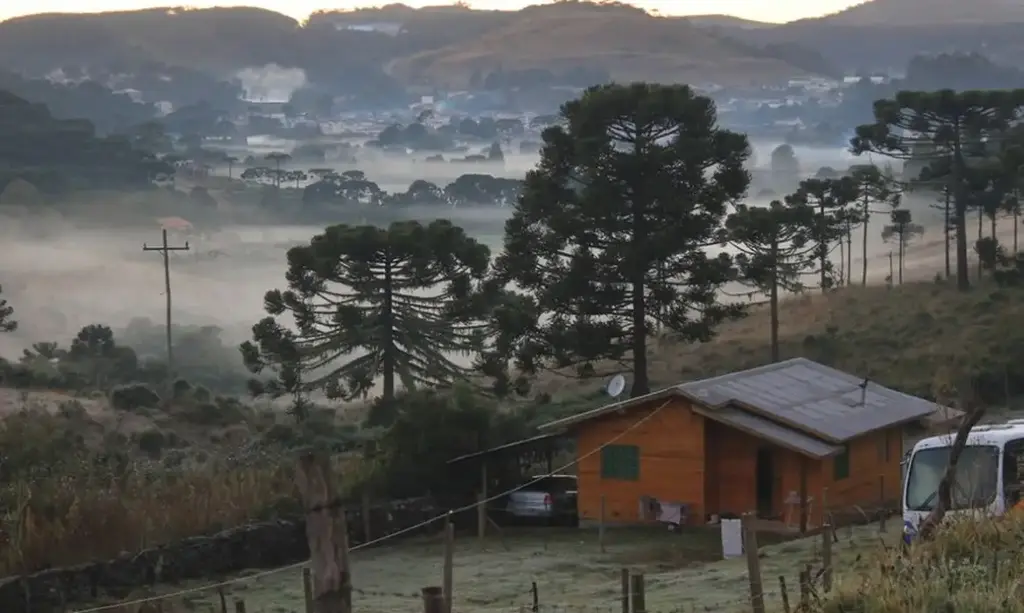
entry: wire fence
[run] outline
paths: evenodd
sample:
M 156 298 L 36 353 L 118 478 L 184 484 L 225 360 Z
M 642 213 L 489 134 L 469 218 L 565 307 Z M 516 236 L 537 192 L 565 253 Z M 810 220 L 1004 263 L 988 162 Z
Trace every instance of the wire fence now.
M 832 511 L 836 516 L 861 517 L 859 521 L 836 528 L 819 529 L 801 539 L 760 529 L 752 523 L 757 539 L 766 545 L 754 551 L 761 605 L 752 597 L 750 555 L 723 561 L 720 531 L 711 526 L 690 527 L 671 533 L 658 529 L 610 528 L 602 538 L 600 529 L 540 529 L 494 530 L 483 540 L 474 535 L 457 536 L 452 553 L 452 613 L 669 613 L 794 611 L 822 595 L 828 568 L 841 567 L 883 542 L 893 546 L 898 540 L 897 521 L 880 522 L 888 516 L 880 511 L 852 507 Z M 183 586 L 167 593 L 150 593 L 76 612 L 111 611 L 118 613 L 234 612 L 239 601 L 245 613 L 283 613 L 307 611 L 309 569 L 303 564 L 240 576 L 210 585 Z M 396 547 L 355 550 L 351 558 L 353 610 L 362 613 L 432 612 L 422 588 L 443 585 L 446 539 L 435 536 L 403 541 Z
M 789 526 L 745 517 L 743 524 L 744 557 L 723 561 L 722 527 L 706 526 L 680 529 L 668 534 L 663 530 L 610 528 L 584 529 L 540 529 L 523 532 L 501 529 L 486 516 L 487 505 L 544 477 L 349 548 L 353 609 L 363 613 L 414 611 L 448 613 L 447 599 L 439 610 L 436 596 L 450 577 L 451 613 L 491 613 L 525 611 L 612 611 L 626 613 L 659 613 L 673 611 L 746 611 L 763 613 L 768 606 L 790 612 L 793 602 L 807 603 L 819 580 L 825 589 L 830 585 L 835 551 L 856 549 L 867 543 L 876 548 L 888 514 L 883 504 L 869 510 L 856 506 L 838 510 L 825 504 L 827 491 L 823 490 L 820 499 L 828 525 L 814 536 L 798 539 Z M 307 561 L 204 584 L 186 585 L 172 591 L 153 591 L 70 611 L 76 613 L 118 612 L 122 613 L 198 611 L 249 613 L 311 612 L 312 580 Z M 479 536 L 455 538 L 450 522 L 454 514 L 477 509 Z M 610 445 L 661 412 L 664 403 L 592 451 L 551 472 L 556 475 Z M 443 533 L 405 540 L 400 547 L 372 548 L 402 535 L 421 532 L 436 523 Z M 837 519 L 850 525 L 844 529 L 833 529 Z M 869 521 L 876 522 L 877 528 L 854 527 Z M 758 534 L 769 547 L 761 551 Z

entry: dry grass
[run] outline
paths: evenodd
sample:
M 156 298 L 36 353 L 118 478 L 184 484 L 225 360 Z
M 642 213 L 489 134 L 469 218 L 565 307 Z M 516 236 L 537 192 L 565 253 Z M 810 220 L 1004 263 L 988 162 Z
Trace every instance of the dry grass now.
M 802 71 L 780 60 L 758 57 L 730 42 L 716 37 L 682 20 L 652 16 L 635 10 L 611 11 L 580 7 L 573 10 L 533 10 L 520 12 L 512 22 L 474 38 L 393 62 L 388 68 L 396 77 L 428 79 L 458 87 L 466 86 L 473 73 L 485 74 L 498 69 L 510 70 L 543 69 L 560 71 L 582 66 L 607 69 L 614 80 L 694 83 L 711 82 L 740 85 L 762 82 L 772 82 L 800 75 Z
M 890 289 L 884 286 L 849 287 L 824 295 L 812 294 L 784 301 L 780 315 L 780 339 L 782 358 L 805 356 L 914 394 L 930 397 L 936 383 L 952 365 L 968 364 L 989 388 L 981 391 L 991 400 L 1005 400 L 1004 383 L 1009 383 L 1011 391 L 1019 393 L 1024 353 L 1024 330 L 1018 323 L 1024 319 L 1024 290 L 1017 288 L 997 288 L 982 284 L 966 294 L 945 283 L 917 282 Z M 768 309 L 756 306 L 745 319 L 723 325 L 712 343 L 686 346 L 665 338 L 654 341 L 649 349 L 650 374 L 653 389 L 686 381 L 751 367 L 770 362 Z M 551 394 L 557 399 L 593 394 L 604 384 L 601 380 L 579 380 L 549 374 L 536 382 L 534 390 Z
M 291 466 L 210 466 L 173 472 L 130 467 L 123 473 L 107 475 L 84 466 L 78 473 L 56 475 L 51 479 L 10 484 L 0 491 L 6 511 L 0 514 L 0 541 L 0 568 L 0 577 L 53 566 L 62 567 L 99 559 L 110 559 L 124 552 L 133 552 L 253 521 L 293 494 Z
M 1024 588 L 1021 583 L 1024 571 L 1024 519 L 1018 515 L 984 520 L 962 519 L 953 521 L 931 542 L 914 545 L 906 555 L 895 547 L 881 549 L 863 558 L 855 565 L 838 573 L 836 590 L 822 597 L 815 607 L 825 613 L 932 613 L 938 611 L 965 613 L 1011 613 L 1024 611 Z

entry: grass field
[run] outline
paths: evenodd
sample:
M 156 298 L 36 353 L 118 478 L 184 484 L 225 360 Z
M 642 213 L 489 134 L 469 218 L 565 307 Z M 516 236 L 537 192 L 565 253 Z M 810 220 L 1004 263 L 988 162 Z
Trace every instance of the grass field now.
M 675 611 L 737 611 L 749 608 L 749 590 L 745 559 L 721 560 L 719 533 L 712 528 L 694 528 L 676 534 L 654 529 L 617 529 L 608 531 L 606 553 L 601 553 L 594 530 L 507 531 L 503 539 L 489 538 L 482 543 L 473 536 L 457 536 L 454 563 L 455 609 L 460 612 L 491 613 L 519 611 L 531 604 L 531 583 L 536 582 L 543 611 L 619 611 L 621 568 L 645 573 L 648 610 L 652 613 Z M 421 587 L 441 584 L 442 550 L 439 539 L 423 539 L 352 553 L 354 604 L 359 613 L 402 613 L 422 610 L 419 597 Z M 785 576 L 794 603 L 799 570 L 807 563 L 820 568 L 820 535 L 804 539 L 766 544 L 761 549 L 761 561 L 768 608 L 782 610 L 778 576 Z M 225 587 L 226 600 L 244 599 L 248 613 L 286 613 L 303 611 L 301 574 L 297 568 L 254 579 Z M 839 542 L 833 546 L 837 566 L 849 567 L 864 554 L 896 539 L 894 521 L 889 533 L 880 536 L 876 525 L 839 530 Z M 214 590 L 167 600 L 175 611 L 208 611 L 212 605 L 219 609 L 219 596 Z M 154 593 L 167 593 L 210 583 L 199 582 L 178 586 L 162 586 Z M 770 543 L 768 535 L 761 535 L 762 542 Z

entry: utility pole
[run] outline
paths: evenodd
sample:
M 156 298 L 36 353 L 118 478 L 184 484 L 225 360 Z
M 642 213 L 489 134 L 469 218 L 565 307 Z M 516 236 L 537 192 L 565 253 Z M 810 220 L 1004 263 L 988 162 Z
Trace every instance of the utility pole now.
M 170 277 L 169 255 L 170 251 L 187 251 L 191 248 L 186 240 L 184 246 L 172 247 L 168 245 L 167 229 L 162 229 L 162 245 L 157 247 L 150 247 L 144 243 L 142 251 L 160 251 L 163 258 L 166 302 L 166 340 L 167 362 L 169 385 L 173 383 L 175 373 L 174 368 L 172 342 L 172 303 Z

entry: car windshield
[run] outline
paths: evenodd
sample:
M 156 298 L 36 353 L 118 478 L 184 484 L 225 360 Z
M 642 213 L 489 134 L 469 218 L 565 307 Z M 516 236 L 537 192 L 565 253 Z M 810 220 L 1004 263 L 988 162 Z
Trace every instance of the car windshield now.
M 951 510 L 985 507 L 993 502 L 997 493 L 999 449 L 994 446 L 981 445 L 965 447 L 958 461 L 951 497 Z M 908 510 L 921 511 L 932 511 L 937 503 L 937 490 L 948 464 L 951 447 L 925 448 L 914 454 L 909 468 L 906 495 L 906 506 Z

